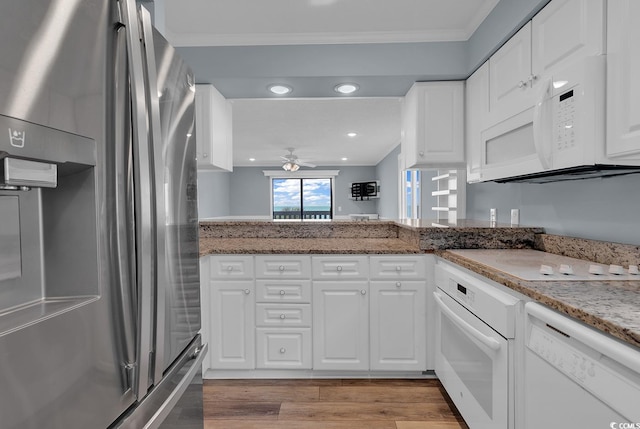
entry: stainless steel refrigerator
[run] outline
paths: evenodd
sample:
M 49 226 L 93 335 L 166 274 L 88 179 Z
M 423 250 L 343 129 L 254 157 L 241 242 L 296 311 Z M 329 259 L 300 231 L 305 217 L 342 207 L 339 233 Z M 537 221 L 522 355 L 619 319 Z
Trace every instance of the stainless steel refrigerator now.
M 162 36 L 152 26 L 149 14 L 132 0 L 24 0 L 0 2 L 0 429 L 86 428 L 203 428 L 200 369 L 207 347 L 201 343 L 194 110 L 195 77 Z

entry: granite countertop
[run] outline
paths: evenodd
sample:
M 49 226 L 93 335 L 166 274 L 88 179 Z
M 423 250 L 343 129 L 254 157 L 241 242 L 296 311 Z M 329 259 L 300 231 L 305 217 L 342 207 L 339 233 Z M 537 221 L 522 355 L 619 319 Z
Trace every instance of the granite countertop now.
M 397 238 L 216 238 L 206 238 L 200 238 L 200 256 L 211 254 L 337 254 L 408 254 L 422 253 L 417 246 Z
M 447 251 L 438 251 L 438 256 L 461 266 L 521 293 L 560 312 L 564 313 L 636 347 L 640 347 L 640 280 L 636 281 L 526 281 Z

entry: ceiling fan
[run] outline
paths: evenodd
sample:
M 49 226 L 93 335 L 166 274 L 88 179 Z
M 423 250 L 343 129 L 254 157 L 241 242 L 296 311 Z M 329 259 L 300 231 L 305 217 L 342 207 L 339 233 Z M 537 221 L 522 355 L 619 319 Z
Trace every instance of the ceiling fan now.
M 283 163 L 282 168 L 286 171 L 290 171 L 294 172 L 298 170 L 302 166 L 306 167 L 315 168 L 316 165 L 308 163 L 300 159 L 293 153 L 295 149 L 293 148 L 286 148 L 290 153 L 286 155 L 281 157 Z

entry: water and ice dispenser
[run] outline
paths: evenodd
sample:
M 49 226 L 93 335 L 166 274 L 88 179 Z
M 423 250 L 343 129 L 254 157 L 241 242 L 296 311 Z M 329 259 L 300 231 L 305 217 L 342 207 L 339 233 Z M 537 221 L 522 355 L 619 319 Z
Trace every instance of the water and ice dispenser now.
M 95 177 L 96 145 L 92 139 L 9 117 L 0 115 L 0 336 L 53 315 L 58 312 L 99 296 L 98 278 L 97 213 Z

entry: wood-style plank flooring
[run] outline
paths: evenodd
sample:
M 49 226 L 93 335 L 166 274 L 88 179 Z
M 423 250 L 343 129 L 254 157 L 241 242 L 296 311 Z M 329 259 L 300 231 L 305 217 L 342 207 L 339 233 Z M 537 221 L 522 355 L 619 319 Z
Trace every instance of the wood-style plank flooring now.
M 410 380 L 374 379 L 244 380 L 204 380 L 204 429 L 424 429 L 468 429 L 439 382 L 432 379 Z

